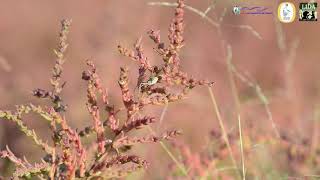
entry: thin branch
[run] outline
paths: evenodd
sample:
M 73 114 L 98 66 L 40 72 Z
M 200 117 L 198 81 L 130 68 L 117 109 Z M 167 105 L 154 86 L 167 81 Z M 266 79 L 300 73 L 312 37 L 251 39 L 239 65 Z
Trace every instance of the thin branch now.
M 224 14 L 226 13 L 226 9 L 225 9 L 223 14 L 222 15 L 219 19 L 219 22 L 217 22 L 207 15 L 208 8 L 206 11 L 204 11 L 200 10 L 188 5 L 185 5 L 185 8 L 190 11 L 198 15 L 204 19 L 210 24 L 216 28 L 219 32 L 220 34 L 221 30 L 221 24 L 223 20 Z M 247 30 L 252 33 L 255 37 L 261 40 L 262 40 L 262 36 L 252 27 L 248 25 L 239 25 L 225 24 L 225 26 L 233 28 L 237 28 L 245 30 Z M 175 7 L 179 4 L 175 3 L 165 2 L 149 2 L 148 5 L 153 6 L 160 6 Z
M 229 140 L 226 129 L 225 128 L 222 118 L 220 114 L 220 110 L 219 109 L 213 92 L 211 88 L 212 87 L 208 87 L 209 92 L 211 100 L 213 104 L 215 113 L 216 113 L 217 118 L 222 132 L 222 137 L 225 142 L 227 146 L 228 151 L 232 162 L 235 167 L 237 167 L 237 164 L 233 154 Z M 208 171 L 210 171 L 209 168 Z M 239 175 L 239 170 L 238 173 Z
M 164 118 L 164 116 L 166 113 L 169 105 L 167 104 L 166 104 L 163 109 L 161 114 L 159 122 L 158 129 L 159 130 L 163 122 Z
M 236 68 L 230 61 L 230 63 L 229 65 L 232 71 L 235 75 L 238 78 L 244 83 L 248 85 L 250 87 L 254 89 L 257 96 L 260 100 L 263 105 L 268 117 L 268 119 L 271 123 L 271 125 L 277 138 L 280 138 L 280 134 L 277 127 L 275 122 L 274 121 L 269 105 L 269 101 L 265 94 L 263 92 L 261 88 L 258 83 L 252 81 L 242 73 L 236 69 Z
M 161 146 L 164 150 L 175 163 L 177 166 L 186 177 L 188 177 L 188 172 L 183 164 L 179 162 L 173 154 L 168 148 L 161 140 L 160 142 L 159 142 Z M 156 134 L 152 128 L 151 128 L 149 124 L 148 128 L 149 130 L 152 134 Z
M 241 119 L 240 114 L 238 114 L 238 118 L 239 130 L 239 134 L 240 146 L 241 154 L 242 170 L 242 179 L 245 180 L 246 180 L 246 176 L 245 163 L 244 155 L 243 146 L 242 132 Z

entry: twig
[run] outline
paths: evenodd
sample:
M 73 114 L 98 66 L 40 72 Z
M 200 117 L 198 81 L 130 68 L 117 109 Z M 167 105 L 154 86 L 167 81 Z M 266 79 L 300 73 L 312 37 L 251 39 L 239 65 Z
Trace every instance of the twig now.
M 160 118 L 158 127 L 158 131 L 159 131 L 164 119 L 164 115 L 166 114 L 168 108 L 168 104 L 165 104 L 165 105 L 162 111 Z
M 219 18 L 218 19 L 219 22 L 217 22 L 207 15 L 208 8 L 206 11 L 202 11 L 191 6 L 187 5 L 185 5 L 185 8 L 190 11 L 198 15 L 204 19 L 218 30 L 219 34 L 221 33 L 221 24 L 223 20 L 223 15 Z M 250 26 L 248 25 L 238 25 L 226 24 L 224 25 L 233 28 L 237 28 L 247 30 L 253 34 L 256 37 L 261 40 L 262 40 L 262 36 Z M 175 3 L 165 2 L 149 2 L 148 5 L 153 6 L 160 6 L 175 7 L 179 4 Z M 226 9 L 223 11 L 226 12 Z M 225 14 L 224 12 L 223 14 Z
M 232 64 L 232 49 L 230 45 L 227 45 L 227 59 L 226 57 L 228 70 L 230 84 L 231 86 L 231 90 L 235 101 L 237 114 L 239 127 L 239 132 L 240 148 L 241 154 L 242 170 L 242 174 L 243 180 L 245 180 L 246 179 L 244 154 L 243 149 L 242 129 L 241 122 L 241 107 L 238 93 L 237 88 L 235 82 L 234 75 L 233 75 L 231 66 Z
M 177 166 L 185 176 L 188 176 L 188 173 L 186 169 L 183 164 L 180 163 L 175 157 L 172 153 L 162 141 L 159 142 L 161 146 L 164 150 L 175 163 Z M 166 104 L 162 111 L 161 116 L 159 122 L 159 129 L 160 127 L 160 126 L 164 119 L 164 117 L 166 113 L 168 106 L 168 104 Z M 152 129 L 149 124 L 148 128 L 151 133 L 155 135 L 156 134 L 153 129 Z
M 271 125 L 277 138 L 280 138 L 280 134 L 277 128 L 276 124 L 273 119 L 273 117 L 271 111 L 269 107 L 269 101 L 262 91 L 261 87 L 255 82 L 252 81 L 242 73 L 238 71 L 234 65 L 230 62 L 230 64 L 229 65 L 232 71 L 236 76 L 238 78 L 244 83 L 248 85 L 250 87 L 254 89 L 258 97 L 263 105 L 268 117 L 268 119 L 271 123 Z
M 186 177 L 188 177 L 188 173 L 186 169 L 183 164 L 180 163 L 173 154 L 161 140 L 160 142 L 159 142 L 161 146 L 164 150 L 175 163 L 177 166 Z M 155 135 L 156 134 L 152 128 L 151 129 L 150 125 L 148 125 L 148 128 L 150 132 L 151 133 Z
M 231 160 L 234 166 L 237 167 L 237 164 L 234 157 L 229 140 L 224 124 L 221 116 L 220 113 L 215 97 L 213 92 L 211 88 L 212 87 L 208 87 L 209 92 L 211 100 L 213 104 L 216 115 L 222 132 L 222 137 L 226 144 L 228 149 Z M 239 170 L 238 173 L 239 175 Z M 209 172 L 209 169 L 208 170 Z
M 240 114 L 238 114 L 238 118 L 239 130 L 239 134 L 240 146 L 241 154 L 242 170 L 242 179 L 245 180 L 246 178 L 245 163 L 244 155 L 243 146 L 242 131 L 241 123 L 241 119 Z

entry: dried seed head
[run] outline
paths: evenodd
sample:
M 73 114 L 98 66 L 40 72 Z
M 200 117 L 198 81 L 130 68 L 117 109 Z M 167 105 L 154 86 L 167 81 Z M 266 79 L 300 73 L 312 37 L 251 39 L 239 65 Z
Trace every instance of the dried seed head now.
M 182 134 L 182 131 L 178 130 L 174 130 L 172 131 L 168 131 L 162 135 L 162 138 L 168 140 L 170 140 L 176 137 L 177 136 Z
M 161 43 L 160 42 L 160 31 L 159 30 L 157 31 L 151 30 L 147 32 L 150 38 L 157 44 Z
M 42 89 L 38 89 L 40 88 L 37 89 L 33 91 L 33 95 L 39 98 L 44 98 L 48 97 L 49 93 L 48 95 L 48 92 Z
M 90 80 L 91 78 L 91 76 L 89 72 L 87 71 L 83 71 L 82 74 L 82 79 L 86 81 Z

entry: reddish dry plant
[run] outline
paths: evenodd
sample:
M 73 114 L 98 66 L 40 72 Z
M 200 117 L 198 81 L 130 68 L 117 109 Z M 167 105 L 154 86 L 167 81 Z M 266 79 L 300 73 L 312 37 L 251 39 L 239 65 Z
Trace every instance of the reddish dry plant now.
M 181 162 L 184 166 L 188 168 L 188 174 L 190 177 L 199 178 L 218 179 L 234 179 L 233 176 L 235 174 L 229 174 L 223 173 L 214 175 L 216 169 L 219 169 L 219 164 L 229 161 L 229 156 L 227 146 L 224 142 L 221 132 L 218 130 L 213 130 L 210 132 L 208 145 L 204 147 L 203 151 L 199 152 L 192 152 L 189 146 L 185 143 L 181 141 L 176 141 L 172 142 L 173 147 L 178 151 L 181 156 Z M 173 179 L 189 179 L 179 175 L 181 174 L 176 173 L 178 169 L 176 165 L 172 163 L 168 166 L 171 173 L 168 173 L 166 179 L 170 180 Z M 228 137 L 230 141 L 231 148 L 234 150 L 238 149 L 237 142 L 237 135 L 233 134 L 229 134 Z
M 242 138 L 246 140 L 243 149 L 246 162 L 246 179 L 253 179 L 256 177 L 261 177 L 264 179 L 266 175 L 265 171 L 261 171 L 259 165 L 259 151 L 267 151 L 269 154 L 267 158 L 272 160 L 272 166 L 285 171 L 293 175 L 300 176 L 313 170 L 317 175 L 320 171 L 320 148 L 312 149 L 310 140 L 306 138 L 291 138 L 291 135 L 284 131 L 280 131 L 280 139 L 275 138 L 274 136 L 262 133 L 258 126 L 252 124 L 242 128 L 244 133 Z M 226 143 L 224 143 L 222 133 L 218 130 L 213 130 L 210 132 L 208 144 L 199 152 L 193 152 L 187 144 L 178 140 L 173 142 L 172 141 L 173 146 L 180 155 L 181 157 L 181 162 L 188 170 L 188 176 L 196 179 L 200 178 L 215 179 L 235 179 L 239 167 L 230 166 L 228 162 L 230 162 L 228 149 Z M 236 131 L 231 131 L 228 135 L 229 142 L 234 156 L 237 160 L 237 162 L 241 162 L 241 152 L 239 149 L 239 133 Z M 173 163 L 169 165 L 169 172 L 167 175 L 167 179 L 189 179 L 178 173 L 179 168 Z M 222 169 L 229 170 L 227 171 L 222 171 Z M 263 160 L 262 163 L 267 164 Z M 222 172 L 218 172 L 220 168 Z M 307 177 L 300 179 L 308 179 Z
M 117 108 L 109 102 L 107 90 L 103 86 L 93 61 L 87 60 L 88 69 L 82 73 L 82 79 L 87 82 L 87 108 L 92 118 L 92 125 L 78 131 L 69 126 L 64 114 L 67 109 L 61 95 L 65 82 L 61 83 L 61 78 L 63 71 L 64 57 L 68 46 L 67 39 L 71 22 L 70 20 L 63 20 L 59 40 L 58 48 L 54 50 L 56 59 L 52 77 L 50 81 L 52 86 L 52 90 L 37 89 L 33 91 L 33 95 L 38 98 L 49 99 L 52 103 L 52 107 L 36 106 L 31 104 L 17 106 L 16 111 L 0 111 L 0 118 L 6 120 L 13 121 L 25 135 L 29 137 L 46 152 L 46 156 L 42 158 L 40 163 L 30 164 L 27 160 L 16 157 L 8 147 L 0 153 L 0 158 L 6 158 L 16 165 L 16 169 L 11 179 L 32 179 L 36 177 L 42 179 L 73 179 L 78 178 L 87 179 L 91 178 L 102 179 L 124 176 L 131 172 L 142 168 L 146 168 L 148 163 L 140 157 L 129 154 L 130 147 L 138 144 L 158 142 L 162 140 L 170 140 L 182 133 L 177 130 L 167 131 L 160 135 L 147 135 L 143 137 L 133 137 L 128 133 L 142 128 L 156 122 L 156 117 L 151 116 L 137 117 L 147 105 L 162 105 L 184 99 L 190 90 L 199 85 L 211 85 L 211 82 L 196 80 L 180 70 L 180 60 L 179 53 L 184 44 L 183 32 L 184 28 L 183 18 L 184 20 L 184 0 L 178 0 L 178 4 L 173 21 L 170 25 L 168 38 L 170 43 L 167 47 L 161 40 L 159 31 L 150 30 L 148 34 L 156 45 L 155 49 L 162 59 L 164 64 L 157 66 L 151 66 L 142 48 L 141 39 L 137 41 L 134 47 L 135 51 L 128 50 L 119 45 L 118 48 L 121 54 L 129 57 L 139 64 L 137 83 L 139 97 L 135 97 L 129 86 L 129 79 L 128 68 L 120 67 L 120 77 L 118 82 L 121 91 L 124 107 Z M 25 124 L 22 116 L 31 112 L 38 114 L 49 123 L 52 133 L 52 140 L 49 144 L 38 137 L 34 130 L 30 130 Z M 95 133 L 96 138 L 87 148 L 83 144 L 83 138 Z M 123 112 L 127 113 L 125 119 L 119 119 L 118 114 Z M 181 92 L 173 93 L 173 86 L 180 87 Z M 106 117 L 102 117 L 101 111 L 107 111 Z M 103 104 L 99 105 L 100 99 Z

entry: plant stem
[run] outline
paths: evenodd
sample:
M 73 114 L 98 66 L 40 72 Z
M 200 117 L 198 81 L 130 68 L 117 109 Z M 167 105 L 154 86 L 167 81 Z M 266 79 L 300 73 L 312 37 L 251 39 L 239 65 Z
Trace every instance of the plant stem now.
M 208 88 L 212 103 L 213 103 L 214 109 L 219 123 L 222 133 L 223 140 L 224 140 L 227 146 L 227 148 L 229 152 L 230 158 L 234 166 L 237 167 L 237 164 L 234 157 L 231 147 L 226 130 L 222 119 L 220 113 L 215 97 L 213 92 L 211 88 L 212 87 L 208 87 Z M 241 176 L 238 170 L 238 174 L 241 178 Z
M 164 150 L 174 162 L 181 171 L 186 177 L 188 177 L 188 173 L 186 169 L 183 164 L 179 162 L 173 154 L 168 148 L 161 140 L 160 143 L 161 146 Z M 149 131 L 153 134 L 156 134 L 152 128 L 151 128 L 149 124 L 148 127 Z
M 245 165 L 245 161 L 243 147 L 242 131 L 241 120 L 240 114 L 238 114 L 238 118 L 239 130 L 239 134 L 240 146 L 241 154 L 242 170 L 242 179 L 245 180 L 246 178 Z

